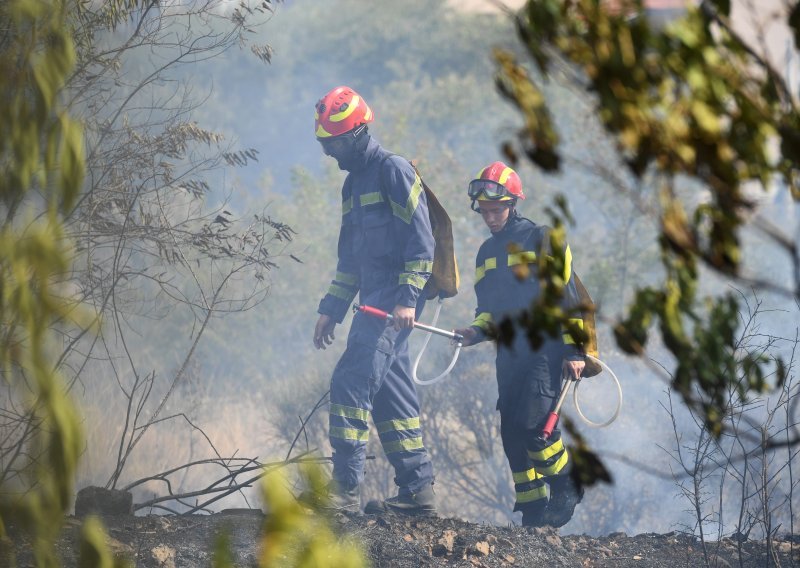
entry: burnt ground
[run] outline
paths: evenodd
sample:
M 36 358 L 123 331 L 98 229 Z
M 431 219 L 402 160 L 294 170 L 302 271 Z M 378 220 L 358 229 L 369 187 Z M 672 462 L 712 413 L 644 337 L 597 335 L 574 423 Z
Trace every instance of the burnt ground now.
M 484 567 L 546 566 L 551 567 L 659 567 L 668 568 L 704 566 L 727 567 L 763 567 L 767 566 L 800 567 L 800 540 L 796 537 L 776 540 L 773 544 L 775 555 L 768 561 L 766 542 L 748 540 L 737 542 L 727 539 L 707 544 L 705 557 L 702 544 L 692 537 L 676 533 L 628 535 L 617 533 L 602 537 L 559 534 L 557 530 L 479 525 L 448 518 L 411 519 L 397 516 L 353 516 L 338 514 L 331 520 L 338 533 L 350 536 L 362 544 L 373 566 L 398 568 L 447 566 Z M 108 544 L 115 554 L 129 559 L 135 566 L 145 568 L 210 567 L 215 538 L 223 531 L 227 533 L 236 565 L 246 567 L 257 566 L 258 537 L 264 516 L 259 510 L 231 510 L 211 515 L 137 517 L 128 515 L 109 516 L 102 518 L 109 536 Z M 57 547 L 65 568 L 77 565 L 77 549 L 81 520 L 69 516 Z M 17 561 L 20 568 L 33 565 L 25 536 L 15 532 L 11 525 L 10 535 L 18 554 Z

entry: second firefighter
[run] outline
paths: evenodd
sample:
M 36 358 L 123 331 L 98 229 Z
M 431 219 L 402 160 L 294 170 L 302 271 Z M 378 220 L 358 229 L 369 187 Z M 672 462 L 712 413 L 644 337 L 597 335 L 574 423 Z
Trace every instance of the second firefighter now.
M 498 342 L 496 364 L 499 398 L 497 406 L 501 417 L 501 437 L 515 486 L 516 500 L 514 510 L 522 512 L 522 525 L 561 527 L 569 521 L 582 494 L 574 485 L 569 475 L 571 465 L 569 453 L 557 428 L 547 440 L 541 437 L 542 428 L 561 390 L 563 376 L 580 377 L 584 367 L 584 354 L 566 333 L 559 338 L 546 337 L 541 347 L 532 348 L 525 330 L 517 327 L 510 342 Z M 537 271 L 539 257 L 550 254 L 550 229 L 520 216 L 516 209 L 517 200 L 524 199 L 521 181 L 517 173 L 503 162 L 495 162 L 482 169 L 476 178 L 470 182 L 468 192 L 474 210 L 481 215 L 492 235 L 479 248 L 476 260 L 475 289 L 477 300 L 476 317 L 470 326 L 456 331 L 465 337 L 464 345 L 472 345 L 488 339 L 488 330 L 504 321 L 513 321 L 539 298 L 543 290 L 542 275 Z M 572 260 L 569 245 L 563 245 L 564 274 L 556 276 L 564 282 L 563 309 L 570 310 L 579 304 L 578 295 L 572 276 Z M 581 320 L 571 322 L 580 326 Z

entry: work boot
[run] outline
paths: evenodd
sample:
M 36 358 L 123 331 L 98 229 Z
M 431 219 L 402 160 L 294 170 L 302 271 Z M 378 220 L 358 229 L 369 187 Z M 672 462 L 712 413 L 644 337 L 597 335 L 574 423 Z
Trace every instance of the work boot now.
M 412 516 L 435 516 L 437 512 L 435 504 L 435 493 L 432 485 L 428 485 L 417 493 L 400 493 L 396 496 L 383 501 L 373 500 L 368 502 L 364 510 L 365 514 L 384 514 L 390 512 L 403 515 Z
M 540 527 L 545 526 L 543 519 L 545 508 L 545 504 L 542 500 L 530 503 L 526 503 L 518 506 L 518 510 L 522 511 L 522 526 L 531 527 Z
M 566 475 L 549 481 L 550 489 L 550 499 L 542 517 L 543 524 L 558 528 L 563 526 L 572 518 L 576 505 L 582 501 L 584 493 L 583 487 L 578 488 L 569 475 Z
M 326 487 L 323 493 L 317 493 L 310 490 L 303 491 L 299 496 L 298 500 L 317 510 L 333 512 L 346 512 L 357 513 L 360 509 L 360 491 L 358 486 L 351 489 L 342 489 L 337 482 L 331 481 Z

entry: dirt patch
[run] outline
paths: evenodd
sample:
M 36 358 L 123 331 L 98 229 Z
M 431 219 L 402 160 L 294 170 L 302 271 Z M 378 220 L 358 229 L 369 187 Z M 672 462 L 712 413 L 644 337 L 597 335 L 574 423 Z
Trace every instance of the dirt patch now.
M 598 538 L 578 535 L 560 535 L 557 530 L 546 528 L 501 527 L 475 524 L 449 518 L 411 519 L 391 515 L 379 516 L 355 516 L 340 514 L 331 519 L 337 533 L 361 543 L 374 568 L 399 568 L 427 566 L 458 566 L 497 567 L 526 566 L 614 568 L 637 567 L 675 568 L 682 566 L 700 566 L 760 568 L 766 566 L 800 566 L 800 539 L 786 537 L 773 542 L 774 556 L 772 562 L 768 562 L 768 548 L 764 541 L 736 541 L 728 539 L 706 544 L 705 548 L 694 538 L 676 533 L 628 535 L 617 533 Z M 210 515 L 174 516 L 105 516 L 103 521 L 109 536 L 109 545 L 116 555 L 128 558 L 139 568 L 189 568 L 210 566 L 215 543 L 220 534 L 226 534 L 235 564 L 242 567 L 257 566 L 259 535 L 264 517 L 260 511 L 239 509 Z M 70 516 L 57 546 L 65 568 L 76 567 L 81 520 Z M 18 567 L 33 566 L 27 539 L 11 525 L 9 531 L 18 555 Z

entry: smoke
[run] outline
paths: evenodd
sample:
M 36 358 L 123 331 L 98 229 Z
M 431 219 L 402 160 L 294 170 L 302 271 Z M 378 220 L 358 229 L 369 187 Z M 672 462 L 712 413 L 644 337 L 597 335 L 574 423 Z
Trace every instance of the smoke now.
M 322 153 L 313 135 L 313 104 L 335 85 L 348 84 L 367 99 L 377 116 L 369 131 L 388 149 L 419 161 L 422 173 L 452 216 L 463 291 L 445 304 L 439 327 L 458 328 L 472 321 L 475 299 L 471 289 L 475 253 L 488 234 L 479 217 L 469 210 L 465 184 L 482 165 L 501 158 L 500 143 L 514 137 L 521 119 L 496 95 L 490 49 L 499 44 L 518 51 L 512 24 L 502 16 L 462 12 L 440 1 L 370 3 L 339 0 L 283 4 L 255 38 L 275 50 L 271 65 L 266 65 L 246 50 L 233 48 L 184 67 L 178 77 L 204 99 L 190 117 L 238 148 L 258 148 L 258 158 L 243 168 L 216 172 L 206 203 L 211 210 L 226 204 L 238 223 L 262 213 L 293 227 L 293 240 L 273 244 L 276 266 L 263 275 L 270 291 L 265 300 L 246 312 L 213 318 L 197 347 L 192 368 L 163 415 L 179 417 L 155 426 L 132 456 L 123 484 L 205 456 L 257 456 L 263 461 L 283 457 L 311 406 L 323 393 L 347 336 L 349 318 L 337 329 L 334 347 L 316 352 L 311 341 L 317 305 L 335 271 L 342 174 Z M 517 166 L 528 198 L 520 204 L 521 213 L 539 223 L 550 223 L 544 211 L 560 193 L 568 197 L 576 223 L 568 230 L 575 268 L 600 306 L 600 357 L 614 369 L 622 384 L 624 399 L 620 418 L 606 429 L 590 429 L 580 423 L 569 401 L 565 411 L 613 473 L 614 485 L 590 488 L 573 521 L 562 530 L 569 533 L 664 532 L 692 523 L 671 472 L 675 466 L 667 452 L 676 442 L 667 411 L 666 378 L 657 368 L 672 365 L 658 344 L 649 346 L 651 361 L 633 360 L 616 351 L 610 330 L 637 286 L 660 279 L 655 224 L 619 193 L 620 187 L 639 200 L 655 199 L 653 188 L 637 187 L 621 171 L 586 102 L 557 84 L 547 88 L 569 160 L 562 175 L 546 177 L 525 162 Z M 189 311 L 126 315 L 138 333 L 134 343 L 107 346 L 116 362 L 133 352 L 155 378 L 147 411 L 166 391 L 196 335 L 199 307 Z M 126 404 L 119 387 L 136 379 L 128 372 L 88 367 L 82 392 L 88 438 L 81 482 L 104 484 L 114 468 L 107 457 L 117 455 Z M 485 401 L 494 396 L 493 350 L 486 345 L 463 357 L 448 380 L 422 392 L 423 405 L 460 390 L 460 380 L 481 369 Z M 465 510 L 453 476 L 441 462 L 443 513 L 475 521 L 504 522 L 520 520 L 509 511 Z M 583 410 L 597 421 L 614 411 L 615 392 L 607 376 L 584 381 L 579 390 Z M 513 489 L 501 447 L 483 450 L 486 475 L 505 499 Z M 327 452 L 324 409 L 304 430 L 297 449 Z M 446 340 L 433 340 L 419 372 L 430 377 L 451 355 Z M 369 464 L 375 492 L 394 490 L 382 456 Z M 201 469 L 182 476 L 175 489 L 205 486 L 217 474 Z M 771 319 L 769 334 L 796 325 L 796 310 Z M 786 270 L 789 263 L 758 253 L 760 271 Z M 135 490 L 139 502 L 164 491 L 162 482 L 152 482 Z M 688 435 L 697 428 L 687 412 L 677 411 L 677 426 Z M 234 2 L 218 2 L 217 14 L 230 15 Z M 415 332 L 411 342 L 412 357 L 423 339 Z M 228 507 L 247 503 L 242 495 L 225 502 Z M 198 281 L 214 283 L 214 274 L 199 274 Z M 485 416 L 500 419 L 489 407 Z

